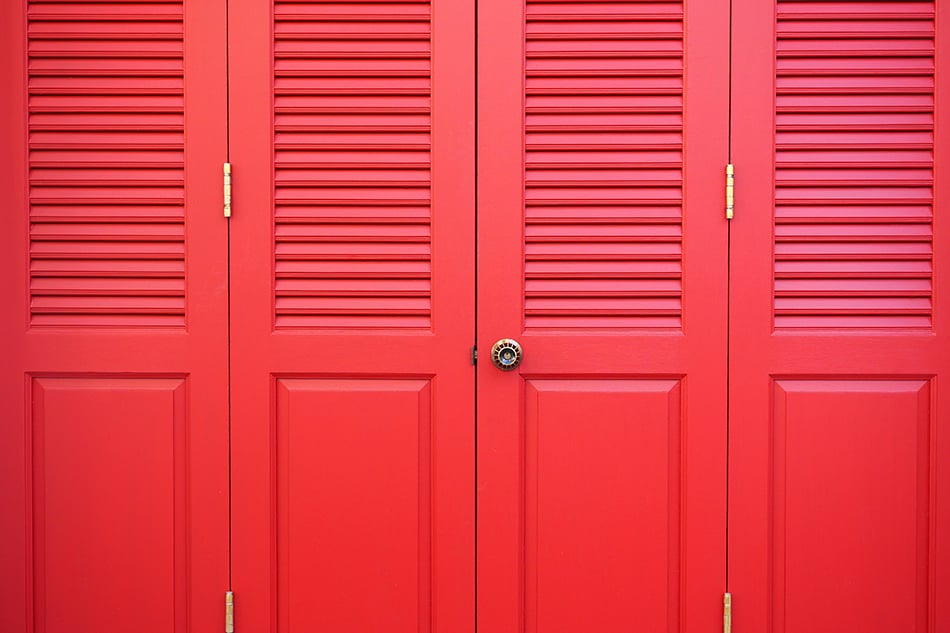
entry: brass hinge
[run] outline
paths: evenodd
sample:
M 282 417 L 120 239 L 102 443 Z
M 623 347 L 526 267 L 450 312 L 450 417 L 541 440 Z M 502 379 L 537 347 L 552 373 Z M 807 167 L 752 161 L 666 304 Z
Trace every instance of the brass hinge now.
M 723 607 L 723 633 L 731 633 L 732 621 L 732 607 L 731 594 L 727 592 L 724 594 Z
M 225 593 L 225 633 L 234 633 L 234 615 L 233 592 L 229 591 Z
M 734 164 L 726 164 L 726 191 L 725 195 L 726 199 L 726 219 L 729 220 L 733 219 L 734 211 L 734 184 L 735 180 L 734 173 Z
M 232 193 L 231 192 L 232 187 L 231 180 L 231 164 L 227 162 L 223 164 L 224 184 L 223 190 L 224 192 L 224 218 L 231 218 Z

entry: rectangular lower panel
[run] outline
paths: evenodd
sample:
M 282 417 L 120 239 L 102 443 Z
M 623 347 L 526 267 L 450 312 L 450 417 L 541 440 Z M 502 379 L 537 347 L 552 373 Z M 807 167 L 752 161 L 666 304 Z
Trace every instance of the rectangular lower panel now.
M 278 378 L 277 383 L 277 495 L 278 631 L 346 632 L 350 631 L 425 632 L 430 630 L 430 552 L 431 548 L 430 475 L 430 382 L 422 379 L 356 379 Z
M 37 377 L 32 382 L 32 461 L 34 633 L 69 633 L 78 631 L 160 633 L 185 632 L 186 426 L 186 381 L 181 378 Z
M 528 633 L 562 631 L 675 631 L 679 629 L 681 385 L 679 380 L 527 380 L 526 385 L 525 448 L 525 628 Z
M 773 631 L 780 633 L 927 631 L 929 570 L 931 388 L 928 379 L 883 380 L 783 379 L 774 381 L 773 458 Z

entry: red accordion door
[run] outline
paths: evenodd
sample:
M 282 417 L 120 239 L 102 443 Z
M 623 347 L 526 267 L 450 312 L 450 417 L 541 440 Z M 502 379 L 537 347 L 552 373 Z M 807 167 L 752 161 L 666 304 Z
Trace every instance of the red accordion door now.
M 230 153 L 234 177 L 234 204 L 231 225 L 231 291 L 232 470 L 234 488 L 232 535 L 236 616 L 243 631 L 310 631 L 465 632 L 474 628 L 474 370 L 471 359 L 474 325 L 474 5 L 468 0 L 349 2 L 231 0 L 230 7 Z
M 724 1 L 603 3 L 485 0 L 479 3 L 478 260 L 478 630 L 487 633 L 515 631 L 718 631 L 722 625 L 721 604 L 725 583 L 727 227 L 723 207 L 723 170 L 727 156 L 729 3 Z M 515 338 L 524 351 L 522 364 L 509 372 L 495 368 L 491 355 L 495 341 Z
M 797 633 L 913 631 L 950 631 L 950 408 L 950 303 L 947 292 L 950 281 L 950 107 L 948 6 L 932 2 L 766 2 L 736 0 L 733 9 L 733 155 L 737 177 L 736 216 L 732 224 L 730 402 L 729 586 L 734 595 L 734 630 Z
M 226 156 L 225 3 L 168 1 L 121 4 L 94 2 L 49 3 L 36 0 L 0 3 L 0 44 L 2 48 L 0 116 L 3 229 L 0 233 L 0 327 L 3 343 L 0 362 L 0 630 L 12 633 L 223 631 L 223 595 L 228 583 L 227 225 L 221 213 L 220 165 Z

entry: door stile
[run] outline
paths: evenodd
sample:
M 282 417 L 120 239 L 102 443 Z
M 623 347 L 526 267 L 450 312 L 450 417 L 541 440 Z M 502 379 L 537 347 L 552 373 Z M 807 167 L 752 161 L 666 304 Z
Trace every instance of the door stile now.
M 478 313 L 477 419 L 477 570 L 476 607 L 478 632 L 525 630 L 523 608 L 524 601 L 523 556 L 524 543 L 523 494 L 524 447 L 519 412 L 525 410 L 517 371 L 504 375 L 491 365 L 490 350 L 496 339 L 515 336 L 522 330 L 521 297 L 523 227 L 521 201 L 524 184 L 523 139 L 523 116 L 524 2 L 478 0 L 477 148 Z
M 12 510 L 0 516 L 0 569 L 6 570 L 0 577 L 0 629 L 25 632 L 32 617 L 32 561 L 28 552 L 32 548 L 29 493 L 32 483 L 28 468 L 28 453 L 30 429 L 27 419 L 29 384 L 21 369 L 24 363 L 25 343 L 22 336 L 12 336 L 25 330 L 27 308 L 20 300 L 0 311 L 3 329 L 7 333 L 5 361 L 0 364 L 0 401 L 8 419 L 0 428 L 0 481 L 6 482 L 0 489 L 0 504 Z M 0 43 L 4 63 L 0 69 L 0 85 L 11 87 L 0 101 L 0 115 L 5 124 L 0 127 L 0 140 L 6 149 L 0 156 L 0 176 L 7 204 L 12 209 L 25 209 L 28 203 L 27 178 L 28 135 L 26 94 L 22 87 L 26 81 L 26 2 L 8 2 L 0 5 L 0 22 L 5 28 Z M 0 264 L 5 272 L 0 278 L 0 290 L 5 298 L 24 297 L 28 292 L 28 278 L 24 269 L 28 256 L 25 236 L 29 232 L 27 214 L 21 213 L 8 218 L 0 239 Z

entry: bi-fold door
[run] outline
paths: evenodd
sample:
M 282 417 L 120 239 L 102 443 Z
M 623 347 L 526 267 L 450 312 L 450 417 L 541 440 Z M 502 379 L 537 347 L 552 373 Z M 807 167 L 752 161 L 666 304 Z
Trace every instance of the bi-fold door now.
M 735 1 L 731 2 L 483 2 L 479 4 L 478 337 L 481 351 L 503 336 L 520 340 L 525 358 L 516 373 L 503 373 L 481 360 L 478 369 L 478 619 L 480 631 L 718 630 L 725 590 L 732 595 L 735 631 L 942 631 L 950 628 L 950 474 L 946 376 L 950 366 L 948 271 L 948 152 L 947 9 L 932 2 Z M 725 163 L 735 164 L 735 218 L 725 220 Z
M 232 577 L 240 625 L 247 631 L 472 631 L 474 626 L 475 459 L 474 372 L 471 357 L 474 334 L 474 4 L 470 1 L 350 3 L 231 0 L 229 7 L 230 156 L 234 179 L 234 212 L 231 219 Z
M 727 223 L 723 211 L 723 170 L 727 160 L 729 9 L 728 1 L 608 3 L 484 0 L 479 3 L 478 94 L 478 629 L 484 633 L 500 631 L 715 631 L 720 627 L 725 579 Z M 500 372 L 488 357 L 495 340 L 513 337 L 523 346 L 523 362 L 514 372 Z
M 231 3 L 230 80 L 234 213 L 231 222 L 232 539 L 233 583 L 241 624 L 256 630 L 472 630 L 475 610 L 475 544 L 478 540 L 478 622 L 482 631 L 666 628 L 715 626 L 725 579 L 726 223 L 721 213 L 722 167 L 727 160 L 728 10 L 723 2 L 684 15 L 681 3 L 597 5 L 528 3 L 527 32 L 521 6 L 500 1 L 480 4 L 478 255 L 478 524 L 475 520 L 475 218 L 474 5 L 455 2 L 328 3 L 324 2 Z M 493 342 L 517 337 L 526 355 L 516 372 L 500 372 L 490 361 Z M 702 25 L 688 44 L 683 36 L 690 24 Z
M 729 588 L 734 594 L 735 630 L 786 632 L 907 630 L 920 633 L 950 630 L 950 351 L 950 76 L 950 7 L 944 2 L 816 2 L 733 0 L 732 148 L 737 178 L 735 219 L 731 222 L 729 517 Z
M 946 51 L 934 2 L 733 2 L 731 69 L 729 2 L 525 2 L 436 0 L 413 2 L 32 2 L 4 3 L 2 133 L 5 204 L 3 318 L 0 555 L 0 629 L 7 631 L 215 631 L 224 627 L 224 590 L 235 590 L 236 631 L 474 631 L 507 631 L 720 630 L 723 591 L 734 592 L 736 631 L 939 631 L 949 628 L 947 368 L 947 221 Z M 513 372 L 495 368 L 489 350 L 502 338 L 518 339 L 525 355 Z M 731 160 L 738 176 L 736 218 L 724 219 L 724 165 Z M 221 216 L 221 163 L 233 163 L 233 217 Z
M 727 159 L 728 14 L 726 3 L 708 4 L 684 17 L 682 4 L 527 4 L 489 2 L 479 5 L 478 302 L 475 306 L 475 77 L 473 4 L 449 2 L 332 3 L 231 2 L 230 79 L 234 214 L 231 220 L 232 542 L 232 578 L 241 624 L 254 630 L 453 631 L 481 631 L 715 628 L 725 581 L 726 223 L 722 215 L 722 168 Z M 520 340 L 525 359 L 515 372 L 502 372 L 491 363 L 492 343 L 507 336 Z M 478 471 L 476 492 L 475 368 L 471 365 L 478 309 Z M 478 541 L 478 606 L 474 551 Z
M 221 217 L 220 164 L 227 157 L 225 2 L 0 2 L 0 178 L 2 193 L 0 247 L 0 619 L 4 633 L 222 631 L 222 595 L 228 584 L 228 326 L 227 231 Z

